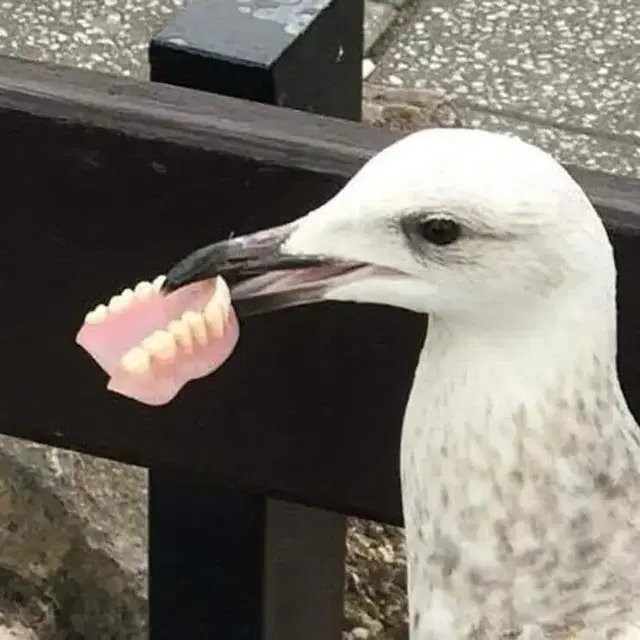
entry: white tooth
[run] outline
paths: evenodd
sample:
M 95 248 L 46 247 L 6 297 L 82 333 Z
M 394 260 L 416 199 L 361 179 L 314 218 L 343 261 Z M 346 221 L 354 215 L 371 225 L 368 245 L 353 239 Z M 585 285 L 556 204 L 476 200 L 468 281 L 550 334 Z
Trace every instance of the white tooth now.
M 168 331 L 158 330 L 142 341 L 142 348 L 143 347 L 154 356 L 161 360 L 165 361 L 172 360 L 175 356 L 177 351 L 177 347 L 175 339 Z
M 121 312 L 128 307 L 130 303 L 134 297 L 134 292 L 130 289 L 126 289 L 119 295 L 115 296 L 111 298 L 109 305 L 109 309 L 113 312 L 117 313 Z
M 159 292 L 161 287 L 164 282 L 166 278 L 164 275 L 160 275 L 154 279 L 152 284 L 154 291 Z
M 137 284 L 134 291 L 135 295 L 140 299 L 143 300 L 149 297 L 153 292 L 153 285 L 146 281 L 144 281 Z
M 214 338 L 218 338 L 222 336 L 224 332 L 224 326 L 225 322 L 223 309 L 216 298 L 215 295 L 208 303 L 204 310 L 204 315 L 206 322 L 211 334 Z
M 152 354 L 155 350 L 156 345 L 155 332 L 144 338 L 139 345 L 149 353 Z
M 214 298 L 218 303 L 222 311 L 224 322 L 228 319 L 229 314 L 231 310 L 231 295 L 227 283 L 222 277 L 218 276 L 215 281 L 215 287 Z
M 178 320 L 174 320 L 169 323 L 167 329 L 172 335 L 179 346 L 189 354 L 193 351 L 193 344 L 192 335 L 189 327 L 185 322 Z
M 177 346 L 176 341 L 172 334 L 167 331 L 156 331 L 157 337 L 159 347 L 154 354 L 162 361 L 169 361 L 174 359 L 177 353 Z
M 135 295 L 132 289 L 128 288 L 127 287 L 120 295 L 120 297 L 125 303 L 127 307 L 132 301 L 135 297 Z
M 189 326 L 191 332 L 194 336 L 199 345 L 203 346 L 207 344 L 208 341 L 207 330 L 204 317 L 201 314 L 194 311 L 186 311 L 182 316 L 181 320 Z
M 135 347 L 126 353 L 121 360 L 121 364 L 124 369 L 133 374 L 141 375 L 147 372 L 150 366 L 150 355 L 142 347 Z
M 125 300 L 121 296 L 117 295 L 112 297 L 109 303 L 108 307 L 111 312 L 118 313 L 122 311 L 126 308 L 127 304 Z
M 85 323 L 90 324 L 98 324 L 104 321 L 108 314 L 108 310 L 105 304 L 101 304 L 93 310 L 87 313 L 85 317 Z

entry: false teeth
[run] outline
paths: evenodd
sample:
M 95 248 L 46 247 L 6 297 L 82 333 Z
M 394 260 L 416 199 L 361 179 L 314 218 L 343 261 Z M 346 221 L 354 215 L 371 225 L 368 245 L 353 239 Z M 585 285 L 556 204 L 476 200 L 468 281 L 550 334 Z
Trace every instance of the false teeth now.
M 210 333 L 214 338 L 218 338 L 223 335 L 225 322 L 224 311 L 214 296 L 204 309 L 204 318 Z
M 135 347 L 126 352 L 120 363 L 128 372 L 140 375 L 147 374 L 154 362 L 170 363 L 179 353 L 192 354 L 195 346 L 205 347 L 211 339 L 218 339 L 223 336 L 231 308 L 231 299 L 228 287 L 222 278 L 217 278 L 213 294 L 201 310 L 189 309 L 184 312 L 179 320 L 171 320 L 164 329 L 157 330 L 146 337 Z M 110 300 L 108 307 L 101 305 L 88 315 L 94 323 L 104 321 L 109 313 L 121 313 L 137 300 L 148 300 L 159 293 L 166 277 L 160 275 L 152 283 L 146 282 L 139 283 L 134 290 L 127 289 Z M 140 350 L 145 352 L 149 357 L 142 359 Z
M 164 330 L 158 330 L 142 341 L 141 346 L 147 350 L 151 355 L 163 361 L 167 361 L 172 359 L 176 356 L 177 348 L 176 341 L 172 334 Z
M 139 345 L 125 354 L 121 361 L 122 366 L 131 373 L 144 374 L 153 364 L 153 358 L 165 363 L 171 361 L 182 351 L 187 354 L 193 353 L 194 347 L 194 340 L 201 347 L 206 346 L 211 338 L 218 339 L 224 334 L 225 320 L 230 310 L 221 306 L 214 295 L 207 304 L 203 314 L 189 309 L 185 312 L 180 320 L 172 320 L 167 326 L 166 330 L 157 330 L 149 336 L 143 339 Z M 150 357 L 145 359 L 146 367 L 139 363 L 140 358 L 139 351 L 143 351 Z M 135 366 L 130 366 L 133 361 Z
M 144 281 L 112 297 L 107 304 L 100 304 L 86 315 L 85 321 L 76 338 L 77 343 L 84 348 L 110 377 L 108 389 L 150 405 L 159 405 L 168 403 L 188 381 L 210 374 L 224 363 L 235 347 L 239 331 L 237 320 L 233 311 L 228 287 L 221 278 L 194 283 L 169 294 L 160 291 L 166 278 L 160 276 L 151 281 Z
M 174 320 L 169 323 L 167 329 L 174 338 L 178 347 L 188 354 L 192 353 L 193 349 L 193 338 L 189 326 L 181 320 Z
M 135 286 L 134 291 L 135 296 L 140 300 L 144 300 L 148 298 L 154 291 L 153 285 L 149 282 L 145 281 L 142 281 Z
M 141 347 L 134 347 L 123 356 L 121 363 L 124 369 L 128 372 L 133 374 L 140 375 L 147 373 L 150 367 L 150 354 Z
M 108 310 L 106 305 L 102 304 L 97 306 L 94 310 L 88 312 L 85 318 L 85 323 L 90 324 L 98 324 L 104 321 L 108 314 Z
M 153 296 L 159 293 L 166 278 L 164 275 L 160 275 L 151 282 L 145 281 L 138 283 L 133 289 L 129 288 L 124 289 L 121 293 L 112 297 L 109 301 L 107 305 L 101 304 L 87 314 L 85 318 L 85 322 L 91 324 L 98 324 L 105 321 L 111 314 L 118 314 L 123 312 L 130 307 L 131 303 L 149 300 Z
M 189 328 L 191 333 L 195 338 L 200 347 L 206 345 L 208 341 L 207 328 L 204 316 L 200 313 L 193 311 L 187 311 L 182 315 L 182 320 Z
M 118 313 L 124 310 L 128 305 L 127 300 L 123 296 L 119 295 L 111 298 L 108 307 L 109 311 L 113 313 Z

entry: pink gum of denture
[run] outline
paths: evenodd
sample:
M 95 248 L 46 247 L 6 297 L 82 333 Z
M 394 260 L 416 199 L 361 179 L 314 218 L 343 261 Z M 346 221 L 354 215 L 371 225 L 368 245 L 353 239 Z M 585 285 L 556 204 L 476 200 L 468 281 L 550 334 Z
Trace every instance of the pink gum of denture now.
M 190 353 L 178 345 L 175 355 L 169 359 L 152 358 L 150 367 L 144 372 L 130 372 L 123 367 L 121 362 L 124 355 L 158 330 L 165 330 L 171 321 L 180 319 L 184 311 L 202 312 L 214 295 L 218 281 L 210 281 L 195 283 L 167 295 L 160 293 L 157 279 L 154 288 L 143 297 L 131 297 L 123 310 L 109 310 L 103 320 L 90 322 L 91 312 L 76 336 L 76 342 L 91 355 L 98 364 L 110 377 L 107 389 L 148 405 L 157 406 L 169 403 L 189 381 L 208 375 L 218 369 L 233 352 L 239 336 L 239 325 L 233 308 L 229 305 L 222 333 L 216 337 L 208 333 L 208 341 L 202 346 L 192 334 Z

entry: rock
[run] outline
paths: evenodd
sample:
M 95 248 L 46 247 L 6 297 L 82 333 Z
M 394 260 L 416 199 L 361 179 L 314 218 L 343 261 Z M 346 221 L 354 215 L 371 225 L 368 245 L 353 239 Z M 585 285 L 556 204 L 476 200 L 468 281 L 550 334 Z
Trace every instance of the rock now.
M 407 640 L 406 563 L 403 531 L 395 527 L 358 519 L 350 518 L 347 536 L 347 558 L 345 582 L 345 614 L 346 626 L 351 629 L 348 635 L 353 640 L 353 629 L 364 628 L 369 632 L 368 640 Z
M 4 622 L 0 622 L 0 640 L 39 640 L 38 635 L 32 630 L 26 627 L 22 624 L 18 622 L 11 624 L 4 624 Z M 0 615 L 0 620 L 2 620 L 2 615 Z
M 46 591 L 38 586 L 23 579 L 14 572 L 0 567 L 0 622 L 0 631 L 11 638 L 11 633 L 19 638 L 27 640 L 47 640 L 55 637 L 56 627 L 56 604 Z M 0 640 L 4 637 L 0 633 Z
M 73 630 L 79 639 L 146 640 L 148 624 L 147 583 L 146 573 L 147 515 L 146 474 L 144 470 L 0 435 L 0 609 L 37 633 L 38 640 L 66 639 Z

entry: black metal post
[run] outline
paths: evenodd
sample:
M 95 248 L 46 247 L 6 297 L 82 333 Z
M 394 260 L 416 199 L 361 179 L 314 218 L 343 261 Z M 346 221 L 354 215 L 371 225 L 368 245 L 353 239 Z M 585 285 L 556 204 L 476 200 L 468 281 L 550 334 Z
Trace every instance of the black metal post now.
M 183 638 L 191 640 L 337 640 L 341 639 L 346 520 L 344 516 L 262 497 L 245 495 L 229 489 L 204 485 L 199 479 L 151 470 L 149 475 L 151 628 L 153 640 Z M 200 0 L 196 0 L 176 15 L 150 43 L 151 80 L 351 120 L 361 119 L 361 81 L 363 0 Z
M 362 92 L 362 38 L 364 11 L 364 0 L 227 0 L 193 0 L 186 9 L 178 13 L 150 43 L 151 80 L 269 104 L 351 120 L 360 120 Z

